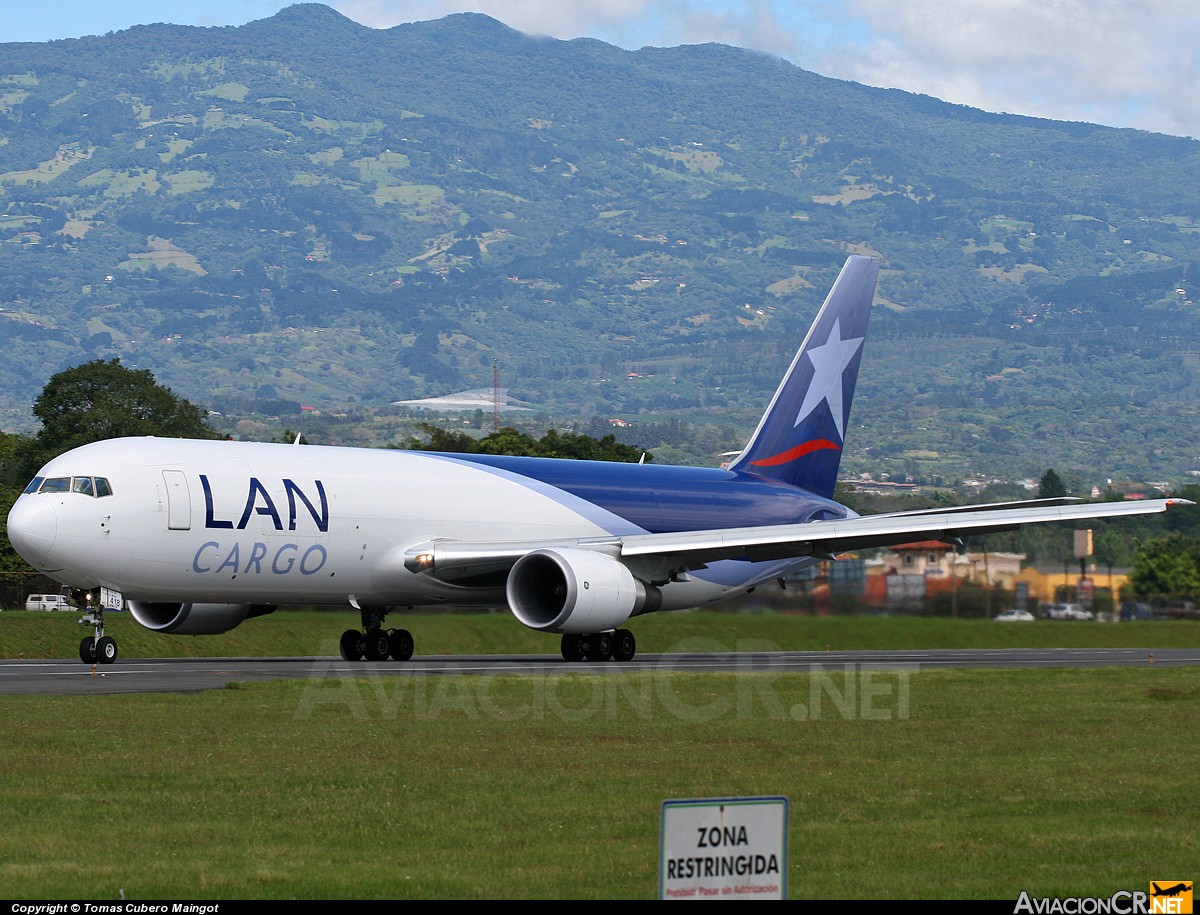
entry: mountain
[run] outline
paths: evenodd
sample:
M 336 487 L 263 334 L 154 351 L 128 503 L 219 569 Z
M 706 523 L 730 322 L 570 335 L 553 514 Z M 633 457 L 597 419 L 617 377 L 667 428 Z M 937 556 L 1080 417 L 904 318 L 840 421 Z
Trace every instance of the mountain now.
M 387 404 L 490 386 L 495 374 L 548 423 L 619 416 L 634 423 L 626 437 L 653 450 L 671 442 L 637 437 L 700 424 L 707 456 L 741 445 L 847 252 L 879 253 L 885 266 L 846 459 L 847 470 L 946 480 L 977 473 L 1038 477 L 1049 466 L 1095 479 L 1181 480 L 1200 465 L 1195 436 L 1199 397 L 1200 142 L 1151 133 L 988 113 L 912 94 L 829 79 L 762 54 L 715 44 L 627 51 L 590 39 L 562 41 L 525 35 L 476 13 L 374 31 L 318 4 L 299 4 L 242 27 L 142 26 L 96 38 L 0 46 L 0 411 L 7 430 L 30 428 L 30 404 L 50 374 L 89 359 L 118 356 L 198 404 L 240 417 L 306 407 L 387 413 Z

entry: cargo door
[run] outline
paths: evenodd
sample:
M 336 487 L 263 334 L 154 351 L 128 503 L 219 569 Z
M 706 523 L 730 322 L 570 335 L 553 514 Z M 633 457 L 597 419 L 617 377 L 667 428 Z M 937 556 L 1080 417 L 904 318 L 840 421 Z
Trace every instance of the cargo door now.
M 182 471 L 174 470 L 164 470 L 163 475 L 167 495 L 168 511 L 168 530 L 189 530 L 191 514 L 190 494 L 185 475 Z

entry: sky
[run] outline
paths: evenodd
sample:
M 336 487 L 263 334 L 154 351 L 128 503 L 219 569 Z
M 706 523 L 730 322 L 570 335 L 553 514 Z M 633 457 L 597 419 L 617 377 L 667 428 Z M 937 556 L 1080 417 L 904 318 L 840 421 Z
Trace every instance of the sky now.
M 521 32 L 563 39 L 590 37 L 630 50 L 715 42 L 766 52 L 815 73 L 878 87 L 902 89 L 989 111 L 1141 129 L 1200 139 L 1200 4 L 1193 0 L 762 0 L 450 0 L 325 0 L 326 4 L 362 25 L 382 29 L 406 22 L 437 19 L 454 12 L 481 12 Z M 239 25 L 275 14 L 292 0 L 55 0 L 32 6 L 22 0 L 0 0 L 0 42 L 45 41 L 106 33 L 155 22 L 200 26 Z

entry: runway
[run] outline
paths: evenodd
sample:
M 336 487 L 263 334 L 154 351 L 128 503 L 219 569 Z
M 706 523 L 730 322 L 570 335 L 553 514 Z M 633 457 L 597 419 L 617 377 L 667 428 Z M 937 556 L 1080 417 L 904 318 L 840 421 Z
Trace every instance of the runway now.
M 420 656 L 406 662 L 347 662 L 337 657 L 161 659 L 119 659 L 115 664 L 90 666 L 75 660 L 0 660 L 0 695 L 81 695 L 132 693 L 196 692 L 223 688 L 230 684 L 283 680 L 452 676 L 558 676 L 566 674 L 605 676 L 636 672 L 669 673 L 805 673 L 836 670 L 925 670 L 941 668 L 1011 668 L 1187 667 L 1200 665 L 1200 648 L 1115 649 L 978 649 L 903 651 L 844 651 L 645 654 L 630 662 L 568 663 L 556 655 Z

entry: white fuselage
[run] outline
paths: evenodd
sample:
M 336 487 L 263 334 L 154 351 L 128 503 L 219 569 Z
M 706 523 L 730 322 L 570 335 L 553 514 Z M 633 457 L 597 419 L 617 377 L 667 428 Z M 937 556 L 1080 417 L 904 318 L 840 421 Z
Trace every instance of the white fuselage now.
M 508 472 L 420 452 L 149 438 L 97 442 L 53 459 L 41 472 L 42 478 L 103 478 L 112 494 L 101 496 L 71 491 L 25 493 L 9 517 L 18 550 L 39 570 L 77 588 L 109 587 L 132 600 L 302 604 L 423 605 L 441 603 L 504 606 L 504 582 L 467 587 L 407 570 L 403 562 L 407 550 L 443 540 L 493 543 L 573 541 L 639 532 L 639 527 L 597 505 Z M 662 609 L 676 609 L 715 601 L 778 574 L 779 563 L 723 562 L 714 573 L 668 584 Z

